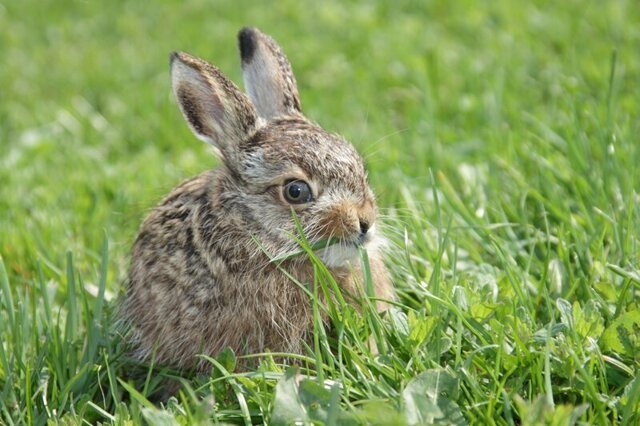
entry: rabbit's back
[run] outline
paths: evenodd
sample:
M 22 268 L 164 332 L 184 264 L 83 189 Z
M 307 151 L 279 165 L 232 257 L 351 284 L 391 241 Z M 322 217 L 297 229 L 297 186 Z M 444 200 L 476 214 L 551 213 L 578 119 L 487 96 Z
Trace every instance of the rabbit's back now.
M 151 212 L 143 223 L 133 248 L 124 312 L 130 325 L 136 349 L 140 358 L 148 358 L 155 350 L 155 357 L 161 362 L 174 362 L 179 358 L 186 357 L 197 332 L 194 328 L 203 310 L 210 310 L 222 303 L 218 276 L 223 266 L 208 262 L 195 238 L 197 224 L 195 220 L 206 207 L 209 198 L 208 187 L 212 177 L 211 173 L 205 173 L 187 181 L 180 185 Z

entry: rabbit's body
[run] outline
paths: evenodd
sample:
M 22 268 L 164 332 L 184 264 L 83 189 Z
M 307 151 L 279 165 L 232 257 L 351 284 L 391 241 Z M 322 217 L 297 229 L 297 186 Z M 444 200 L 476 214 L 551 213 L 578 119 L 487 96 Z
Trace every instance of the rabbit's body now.
M 309 297 L 280 267 L 301 283 L 313 283 L 313 269 L 309 260 L 300 255 L 276 265 L 267 255 L 281 255 L 298 250 L 291 237 L 296 230 L 291 211 L 293 206 L 307 237 L 312 243 L 327 238 L 340 238 L 340 243 L 319 252 L 346 295 L 362 294 L 362 276 L 357 247 L 365 247 L 369 255 L 375 294 L 390 300 L 394 295 L 379 251 L 382 240 L 374 230 L 375 203 L 367 182 L 362 160 L 353 147 L 338 136 L 329 134 L 302 116 L 294 78 L 285 57 L 270 38 L 250 28 L 239 33 L 244 70 L 251 101 L 214 67 L 185 53 L 172 56 L 172 75 L 175 95 L 193 131 L 220 150 L 224 164 L 219 169 L 202 174 L 179 185 L 145 220 L 134 245 L 127 289 L 120 312 L 131 328 L 130 341 L 140 359 L 149 359 L 153 353 L 159 363 L 172 366 L 206 368 L 206 362 L 197 362 L 196 353 L 214 355 L 227 346 L 239 353 L 272 352 L 301 353 L 313 330 L 313 315 Z

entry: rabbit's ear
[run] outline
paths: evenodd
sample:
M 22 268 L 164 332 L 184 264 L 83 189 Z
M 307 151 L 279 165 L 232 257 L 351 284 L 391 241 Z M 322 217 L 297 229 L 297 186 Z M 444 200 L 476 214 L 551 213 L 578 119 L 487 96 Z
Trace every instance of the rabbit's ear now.
M 255 130 L 258 117 L 254 107 L 246 95 L 239 90 L 237 86 L 223 75 L 217 68 L 202 60 L 182 52 L 174 52 L 171 56 L 171 75 L 173 91 L 181 110 L 193 132 L 202 140 L 218 148 L 227 160 L 233 160 L 235 146 Z
M 276 42 L 270 37 L 253 28 L 244 28 L 239 32 L 238 37 L 244 81 L 247 92 L 257 109 L 260 116 L 268 120 L 276 116 L 293 114 L 302 112 L 296 83 L 290 63 Z

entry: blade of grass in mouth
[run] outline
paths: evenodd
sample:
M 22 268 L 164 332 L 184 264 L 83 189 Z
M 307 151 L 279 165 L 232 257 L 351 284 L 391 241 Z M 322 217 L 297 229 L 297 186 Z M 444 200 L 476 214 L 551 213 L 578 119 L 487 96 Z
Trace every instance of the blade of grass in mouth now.
M 320 250 L 341 242 L 338 238 L 327 238 L 329 239 L 324 239 L 310 245 L 310 248 L 314 251 Z M 272 262 L 278 262 L 290 259 L 304 254 L 306 252 L 302 247 L 302 249 L 283 254 L 276 256 L 271 259 Z

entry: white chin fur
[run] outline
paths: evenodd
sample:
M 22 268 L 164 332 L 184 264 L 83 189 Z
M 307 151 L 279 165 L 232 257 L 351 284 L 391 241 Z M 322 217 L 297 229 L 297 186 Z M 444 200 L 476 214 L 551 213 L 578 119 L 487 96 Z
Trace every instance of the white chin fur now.
M 346 246 L 341 244 L 336 244 L 320 250 L 317 253 L 319 257 L 324 263 L 329 268 L 343 267 L 350 263 L 352 264 L 359 259 L 358 247 L 351 245 Z
M 360 260 L 359 249 L 354 245 L 336 244 L 320 250 L 316 252 L 318 256 L 324 263 L 327 267 L 332 268 L 345 267 L 349 264 L 358 264 Z M 369 241 L 362 246 L 370 253 L 377 250 L 385 245 L 385 240 L 375 232 L 375 224 L 369 232 Z

